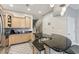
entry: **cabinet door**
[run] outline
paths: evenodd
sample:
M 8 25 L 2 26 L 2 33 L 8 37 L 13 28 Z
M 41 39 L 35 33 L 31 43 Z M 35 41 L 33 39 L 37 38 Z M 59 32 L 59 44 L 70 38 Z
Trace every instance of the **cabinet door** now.
M 5 28 L 9 28 L 8 23 L 9 25 L 8 20 L 8 14 L 7 14 L 3 16 L 4 18 L 4 26 Z
M 32 17 L 26 17 L 26 28 L 31 28 L 31 22 L 32 24 L 31 18 Z
M 20 28 L 20 20 L 22 19 L 14 17 L 12 19 L 12 28 Z
M 4 28 L 7 28 L 8 27 L 7 23 L 8 24 L 7 20 L 8 21 L 6 17 L 6 15 L 3 16 L 4 20 Z
M 20 28 L 25 28 L 25 22 L 26 24 L 25 20 L 27 20 L 25 18 L 21 18 L 20 21 Z
M 4 28 L 8 28 L 12 27 L 12 19 L 13 15 L 11 13 L 7 12 L 8 13 L 5 13 L 4 17 L 3 15 L 4 21 Z
M 23 17 L 14 17 L 12 21 L 12 27 L 15 28 L 25 28 L 25 22 L 26 24 L 25 20 L 27 20 Z

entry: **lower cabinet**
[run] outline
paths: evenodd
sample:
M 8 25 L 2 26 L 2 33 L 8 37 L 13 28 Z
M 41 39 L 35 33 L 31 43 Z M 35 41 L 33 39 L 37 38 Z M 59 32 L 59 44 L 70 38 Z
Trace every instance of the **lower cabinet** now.
M 9 45 L 21 43 L 30 41 L 32 38 L 32 33 L 28 33 L 26 34 L 18 34 L 10 35 L 9 38 Z

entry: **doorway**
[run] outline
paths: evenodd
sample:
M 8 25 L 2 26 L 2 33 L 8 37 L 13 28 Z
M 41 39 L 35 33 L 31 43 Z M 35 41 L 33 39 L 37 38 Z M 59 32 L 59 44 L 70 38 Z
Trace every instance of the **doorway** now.
M 76 44 L 75 31 L 75 18 L 69 17 L 67 17 L 67 37 L 72 41 L 72 45 Z

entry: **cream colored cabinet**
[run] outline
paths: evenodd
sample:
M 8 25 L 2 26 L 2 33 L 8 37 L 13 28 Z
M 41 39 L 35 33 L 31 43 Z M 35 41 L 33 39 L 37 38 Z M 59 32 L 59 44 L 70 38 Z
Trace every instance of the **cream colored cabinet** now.
M 32 27 L 32 20 L 30 16 L 21 17 L 12 15 L 13 14 L 7 13 L 4 15 L 4 27 L 7 28 L 27 28 L 31 29 Z
M 26 21 L 25 26 L 27 28 L 31 28 L 32 26 L 32 21 L 31 17 L 26 17 Z
M 7 19 L 5 15 L 3 16 L 4 20 L 3 25 L 4 23 L 4 28 L 7 28 Z
M 18 18 L 13 17 L 12 20 L 12 28 L 16 28 L 20 27 L 20 22 Z
M 3 16 L 4 18 L 4 28 L 11 28 L 12 26 L 12 16 L 13 18 L 12 14 L 7 13 Z
M 12 20 L 12 28 L 25 28 L 25 19 L 21 17 L 13 17 Z
M 23 18 L 20 20 L 20 28 L 25 28 L 25 20 L 27 19 Z
M 31 22 L 32 24 L 31 19 L 30 17 L 29 17 L 13 17 L 12 20 L 12 28 L 31 28 Z
M 32 35 L 34 34 L 30 33 L 26 33 L 28 34 L 18 34 L 10 35 L 9 38 L 9 45 L 14 44 L 20 43 L 27 42 L 31 40 L 32 40 Z

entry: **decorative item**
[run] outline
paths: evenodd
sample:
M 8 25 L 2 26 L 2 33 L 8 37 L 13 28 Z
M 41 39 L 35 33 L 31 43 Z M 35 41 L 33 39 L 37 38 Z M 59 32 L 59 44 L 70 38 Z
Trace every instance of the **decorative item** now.
M 10 15 L 8 15 L 8 27 L 11 27 L 12 20 Z

